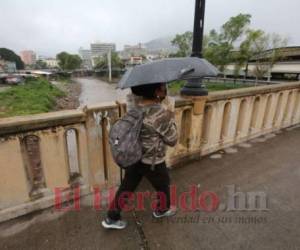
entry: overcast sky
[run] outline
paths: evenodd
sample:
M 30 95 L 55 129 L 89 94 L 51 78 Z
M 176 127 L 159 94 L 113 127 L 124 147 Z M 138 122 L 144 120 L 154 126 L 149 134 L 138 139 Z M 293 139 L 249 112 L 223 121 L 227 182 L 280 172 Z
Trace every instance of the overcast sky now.
M 115 42 L 118 50 L 122 49 L 124 44 L 135 44 L 139 42 L 145 42 L 159 37 L 172 36 L 177 33 L 182 33 L 193 28 L 194 0 L 62 0 L 0 0 L 0 47 L 6 47 L 18 52 L 25 49 L 33 50 L 42 55 L 51 56 L 63 50 L 74 53 L 82 46 L 88 48 L 92 41 Z M 300 33 L 299 29 L 300 19 L 300 0 L 206 0 L 207 6 L 206 10 L 205 29 L 206 33 L 213 28 L 217 29 L 230 17 L 242 13 L 248 13 L 252 15 L 252 27 L 262 29 L 268 32 L 275 32 L 289 37 L 290 45 L 300 45 Z

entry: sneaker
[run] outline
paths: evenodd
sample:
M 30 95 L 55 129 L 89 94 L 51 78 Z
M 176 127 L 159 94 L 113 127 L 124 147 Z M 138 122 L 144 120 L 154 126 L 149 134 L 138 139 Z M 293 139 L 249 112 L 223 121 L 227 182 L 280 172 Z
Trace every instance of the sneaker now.
M 153 212 L 153 217 L 156 218 L 168 217 L 173 216 L 176 214 L 176 209 L 172 208 L 170 208 L 170 209 L 164 212 L 156 211 Z
M 111 220 L 110 218 L 106 218 L 106 219 L 102 221 L 102 226 L 107 229 L 122 229 L 126 228 L 127 224 L 127 222 L 123 220 Z

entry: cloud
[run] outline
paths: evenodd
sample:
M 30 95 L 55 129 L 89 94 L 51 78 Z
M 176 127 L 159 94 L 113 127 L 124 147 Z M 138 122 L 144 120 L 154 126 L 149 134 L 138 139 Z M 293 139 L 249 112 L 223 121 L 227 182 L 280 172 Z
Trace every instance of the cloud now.
M 125 44 L 134 44 L 140 42 L 145 42 L 155 38 L 174 35 L 193 28 L 194 0 L 153 0 L 149 1 L 141 0 L 87 0 L 83 1 L 59 0 L 46 1 L 34 0 L 2 0 L 0 12 L 0 47 L 8 47 L 18 52 L 24 49 L 32 49 L 43 55 L 53 55 L 64 50 L 75 53 L 80 46 L 88 47 L 92 41 L 115 42 L 119 50 Z M 297 31 L 297 25 L 300 21 L 298 10 L 300 6 L 298 0 L 290 0 L 284 3 L 278 0 L 209 0 L 207 6 L 205 25 L 206 31 L 213 28 L 218 28 L 230 17 L 242 13 L 251 13 L 253 27 L 261 28 L 269 32 L 276 32 L 291 37 L 291 44 L 300 44 L 300 35 Z

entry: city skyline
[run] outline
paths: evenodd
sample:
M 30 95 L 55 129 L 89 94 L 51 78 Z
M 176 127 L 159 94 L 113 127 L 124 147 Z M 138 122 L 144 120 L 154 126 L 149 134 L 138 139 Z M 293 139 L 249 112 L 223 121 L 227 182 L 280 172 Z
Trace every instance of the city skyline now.
M 22 1 L 18 0 L 9 1 L 3 0 L 1 4 L 0 15 L 0 47 L 6 47 L 18 53 L 23 50 L 34 50 L 38 54 L 53 57 L 61 51 L 67 51 L 71 53 L 77 53 L 79 47 L 88 48 L 90 43 L 100 41 L 106 43 L 116 43 L 118 50 L 122 50 L 125 44 L 133 45 L 140 43 L 144 43 L 157 38 L 174 36 L 178 33 L 182 33 L 193 28 L 194 0 L 188 0 L 184 2 L 179 0 L 154 0 L 150 2 L 143 2 L 136 0 L 118 2 L 89 0 L 84 2 L 73 2 L 69 0 L 61 1 L 42 2 L 35 0 Z M 241 2 L 237 0 L 229 0 L 227 6 L 220 0 L 209 0 L 207 4 L 205 27 L 206 33 L 213 28 L 217 29 L 232 16 L 242 13 L 250 13 L 252 17 L 252 28 L 260 28 L 270 33 L 275 32 L 288 37 L 291 45 L 300 45 L 300 34 L 296 30 L 296 26 L 300 21 L 300 17 L 297 12 L 299 4 L 297 0 L 286 1 L 284 6 L 280 0 L 267 0 L 263 2 L 256 0 L 248 0 Z M 280 18 L 275 17 L 278 12 Z

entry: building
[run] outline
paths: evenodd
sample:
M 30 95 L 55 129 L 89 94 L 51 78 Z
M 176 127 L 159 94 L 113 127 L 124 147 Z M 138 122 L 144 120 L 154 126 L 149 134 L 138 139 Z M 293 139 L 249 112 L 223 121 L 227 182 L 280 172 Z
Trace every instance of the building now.
M 232 63 L 226 66 L 224 74 L 230 77 L 245 77 L 247 71 L 247 77 L 252 78 L 256 78 L 257 74 L 256 73 L 258 70 L 261 71 L 264 79 L 272 79 L 277 80 L 281 79 L 300 80 L 300 46 L 291 46 L 287 47 L 279 48 L 267 50 L 251 58 L 247 65 L 242 66 L 238 73 L 235 73 L 236 65 Z M 270 60 L 275 51 L 276 51 L 279 56 L 279 60 L 275 64 L 270 67 Z
M 48 68 L 57 68 L 59 67 L 58 62 L 58 60 L 54 58 L 48 58 L 44 59 L 41 61 L 45 62 Z
M 91 54 L 92 58 L 95 57 L 103 56 L 109 52 L 110 51 L 116 52 L 116 45 L 113 43 L 92 43 L 91 46 Z
M 147 55 L 147 51 L 145 47 L 140 43 L 139 44 L 131 46 L 132 45 L 126 45 L 125 44 L 124 49 L 121 53 L 120 51 L 120 57 L 125 60 L 130 60 L 131 57 L 141 57 L 141 56 L 145 57 Z
M 25 65 L 34 65 L 36 62 L 36 53 L 33 51 L 29 50 L 25 50 L 20 52 L 20 56 Z
M 161 49 L 157 51 L 152 51 L 148 50 L 145 44 L 139 43 L 136 45 L 125 45 L 123 51 L 119 52 L 119 55 L 122 60 L 125 64 L 125 65 L 130 67 L 131 66 L 137 65 L 145 63 L 164 58 L 168 57 L 168 53 Z
M 82 61 L 82 67 L 88 70 L 92 70 L 93 69 L 92 58 L 92 54 L 91 50 L 85 49 L 81 47 L 79 50 L 79 56 L 81 57 Z
M 144 46 L 140 43 L 139 44 L 131 46 L 132 45 L 125 45 L 124 48 L 124 52 L 130 54 L 132 56 L 137 56 L 146 55 L 147 53 L 146 47 Z
M 146 58 L 147 54 L 147 51 L 143 44 L 140 43 L 136 45 L 125 45 L 123 51 L 119 52 L 119 55 L 122 60 L 125 64 L 125 65 L 130 66 L 142 64 Z
M 130 59 L 129 65 L 139 65 L 143 64 L 143 57 L 137 56 L 132 56 Z
M 16 67 L 16 63 L 14 62 L 9 62 L 11 61 L 2 60 L 0 57 L 0 73 L 12 73 L 16 72 L 17 68 Z
M 56 58 L 44 56 L 45 55 L 38 55 L 37 58 L 37 65 L 39 60 L 40 61 L 46 64 L 46 68 L 51 69 L 59 68 L 58 61 Z

